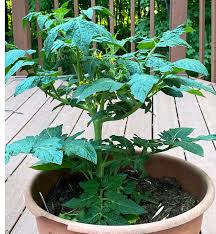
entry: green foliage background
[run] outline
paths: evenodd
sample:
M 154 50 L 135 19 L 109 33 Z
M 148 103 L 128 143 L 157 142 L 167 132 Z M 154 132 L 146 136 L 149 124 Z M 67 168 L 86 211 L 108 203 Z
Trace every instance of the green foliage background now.
M 189 44 L 193 45 L 193 48 L 189 48 L 187 51 L 187 57 L 191 58 L 198 59 L 199 55 L 199 1 L 195 0 L 189 0 L 188 3 L 188 20 L 195 32 L 188 34 L 187 40 Z M 117 38 L 120 39 L 130 36 L 130 0 L 115 0 L 115 31 L 117 34 Z M 155 0 L 155 33 L 157 36 L 161 36 L 161 33 L 169 29 L 169 0 Z M 144 35 L 149 37 L 149 10 L 150 0 L 136 0 L 136 33 Z M 206 26 L 205 59 L 205 65 L 208 69 L 210 74 L 211 66 L 211 0 L 206 0 Z M 13 42 L 12 22 L 11 11 L 11 0 L 6 0 L 7 21 L 6 26 L 6 33 L 7 41 Z M 53 0 L 39 0 L 41 9 L 41 11 L 47 12 L 51 12 L 53 8 Z M 37 47 L 37 36 L 36 27 L 31 26 L 32 34 L 32 40 L 33 48 L 36 49 Z M 87 9 L 90 5 L 90 0 L 79 0 L 79 9 Z M 60 0 L 60 5 L 68 1 L 69 3 L 69 9 L 71 9 L 67 16 L 73 15 L 73 0 Z M 108 7 L 108 0 L 97 0 L 96 4 L 101 6 Z M 109 26 L 108 20 L 105 20 L 99 17 L 98 16 L 97 21 L 104 25 L 108 28 Z M 29 11 L 34 11 L 35 6 L 34 4 L 35 0 L 29 0 Z M 210 80 L 210 75 L 206 79 Z M 129 43 L 127 49 L 130 49 Z

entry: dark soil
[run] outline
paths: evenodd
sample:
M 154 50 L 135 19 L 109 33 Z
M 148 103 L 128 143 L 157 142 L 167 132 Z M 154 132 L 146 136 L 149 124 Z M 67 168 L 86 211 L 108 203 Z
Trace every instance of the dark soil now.
M 140 216 L 138 223 L 148 223 L 165 219 L 173 217 L 183 213 L 189 210 L 195 206 L 198 202 L 194 197 L 187 192 L 183 191 L 181 187 L 175 178 L 166 177 L 158 179 L 150 177 L 142 178 L 142 179 L 135 173 L 128 171 L 128 178 L 133 181 L 136 181 L 137 186 L 137 190 L 142 194 L 146 192 L 151 192 L 151 197 L 155 203 L 148 202 L 144 202 L 143 206 L 147 212 L 147 213 Z M 74 197 L 78 197 L 82 192 L 81 188 L 79 187 L 79 183 L 85 179 L 79 175 L 74 175 L 69 178 L 61 178 L 54 189 L 50 193 L 50 195 L 46 201 L 50 213 L 58 216 L 61 213 L 68 212 L 71 210 L 60 205 Z

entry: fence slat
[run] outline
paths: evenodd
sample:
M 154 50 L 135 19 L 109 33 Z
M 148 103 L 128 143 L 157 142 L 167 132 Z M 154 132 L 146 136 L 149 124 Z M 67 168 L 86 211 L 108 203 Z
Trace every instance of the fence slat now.
M 170 9 L 170 28 L 172 29 L 181 24 L 185 23 L 187 19 L 187 12 L 188 4 L 188 0 L 171 0 Z M 170 48 L 170 59 L 171 61 L 175 61 L 182 58 L 185 58 L 186 54 L 186 49 L 183 47 L 182 47 L 178 46 L 180 47 Z M 183 35 L 182 38 L 186 39 L 186 35 Z
M 150 0 L 150 37 L 154 37 L 155 31 L 155 17 L 154 13 L 155 5 L 155 0 Z
M 79 14 L 79 5 L 78 0 L 74 0 L 74 16 L 78 16 Z
M 43 44 L 42 46 L 42 40 L 41 36 L 38 35 L 37 37 L 38 49 L 39 64 L 43 65 L 42 64 L 42 58 L 40 52 L 42 48 Z M 35 0 L 35 10 L 36 12 L 40 11 L 40 7 L 39 0 Z M 40 30 L 38 24 L 37 27 L 37 32 L 41 31 Z
M 109 17 L 110 28 L 110 32 L 113 34 L 114 34 L 114 1 L 113 0 L 109 0 L 109 9 L 113 16 L 113 17 Z
M 205 53 L 205 0 L 199 0 L 199 58 L 202 63 L 204 63 Z
M 59 0 L 54 0 L 54 7 L 56 10 L 59 6 Z
M 131 35 L 132 37 L 135 36 L 135 0 L 130 0 L 130 10 L 131 26 Z M 132 42 L 131 45 L 131 52 L 134 52 L 135 50 L 135 43 Z
M 30 26 L 28 25 L 25 29 L 21 26 L 22 24 L 22 18 L 28 14 L 28 1 L 26 0 L 13 0 L 12 3 L 12 8 L 13 26 L 13 30 L 14 42 L 17 47 L 21 49 L 30 49 L 31 47 L 31 39 Z
M 211 17 L 213 18 L 211 18 L 212 36 L 211 38 L 212 42 L 212 50 L 211 67 L 211 80 L 212 82 L 216 82 L 216 1 L 214 0 L 212 0 L 211 3 L 212 5 L 211 6 L 212 12 Z
M 95 0 L 91 0 L 91 7 L 97 6 L 96 5 L 96 4 Z M 95 22 L 96 22 L 96 15 L 95 10 L 93 16 L 92 21 Z

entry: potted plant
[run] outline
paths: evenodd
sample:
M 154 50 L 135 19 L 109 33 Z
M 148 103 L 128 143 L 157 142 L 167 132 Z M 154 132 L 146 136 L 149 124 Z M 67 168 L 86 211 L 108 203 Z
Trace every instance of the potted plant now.
M 72 136 L 61 133 L 63 125 L 43 130 L 38 136 L 28 136 L 24 139 L 14 142 L 6 146 L 6 161 L 20 153 L 31 154 L 40 160 L 31 168 L 43 171 L 33 178 L 26 193 L 26 206 L 36 217 L 40 234 L 101 233 L 137 233 L 178 234 L 183 233 L 198 234 L 200 230 L 203 212 L 211 205 L 214 195 L 214 189 L 210 178 L 201 170 L 190 163 L 161 153 L 176 147 L 181 147 L 185 150 L 203 157 L 203 149 L 197 142 L 203 140 L 216 140 L 216 135 L 191 137 L 192 128 L 177 128 L 163 131 L 158 139 L 143 139 L 137 135 L 130 139 L 114 135 L 107 139 L 103 138 L 103 126 L 104 122 L 120 120 L 128 117 L 140 108 L 146 113 L 151 111 L 152 103 L 152 97 L 158 93 L 162 92 L 172 97 L 181 98 L 185 92 L 195 95 L 203 96 L 202 90 L 216 94 L 211 87 L 186 76 L 207 75 L 207 69 L 199 61 L 192 59 L 183 59 L 170 63 L 163 54 L 159 54 L 160 48 L 180 46 L 190 47 L 180 36 L 193 30 L 187 25 L 182 25 L 172 30 L 163 33 L 162 37 L 146 38 L 139 36 L 122 40 L 118 40 L 103 27 L 91 21 L 94 10 L 105 17 L 112 16 L 107 9 L 99 6 L 82 11 L 78 17 L 72 18 L 65 17 L 68 11 L 65 4 L 62 7 L 46 15 L 39 12 L 32 12 L 24 18 L 24 22 L 37 20 L 44 42 L 42 53 L 44 60 L 43 65 L 39 65 L 37 59 L 31 58 L 36 51 L 15 49 L 9 50 L 6 54 L 6 80 L 21 68 L 28 73 L 27 77 L 16 86 L 15 96 L 37 85 L 45 94 L 60 102 L 56 108 L 66 105 L 87 111 L 92 120 L 88 123 L 94 126 L 94 139 L 83 139 L 81 131 Z M 128 53 L 123 46 L 130 41 L 138 43 L 136 52 Z M 93 46 L 96 42 L 97 47 Z

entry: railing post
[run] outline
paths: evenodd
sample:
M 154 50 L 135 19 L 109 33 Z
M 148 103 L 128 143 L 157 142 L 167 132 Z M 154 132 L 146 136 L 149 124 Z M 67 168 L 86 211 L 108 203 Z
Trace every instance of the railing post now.
M 31 47 L 31 39 L 30 26 L 28 25 L 25 29 L 21 26 L 22 24 L 22 18 L 28 14 L 28 0 L 12 0 L 12 8 L 13 26 L 13 30 L 14 42 L 17 47 L 21 49 L 30 49 Z
M 38 49 L 39 64 L 42 65 L 43 61 L 42 63 L 42 58 L 40 52 L 41 54 L 41 52 L 43 45 L 42 37 L 39 35 L 37 35 Z M 39 0 L 35 0 L 35 11 L 39 12 L 40 10 L 40 5 Z M 41 32 L 40 31 L 40 29 L 38 25 L 37 26 L 37 33 Z
M 134 0 L 130 0 L 130 10 L 131 26 L 131 37 L 135 36 L 135 5 L 136 1 Z M 133 41 L 131 44 L 131 52 L 134 52 L 135 50 L 135 44 Z
M 212 34 L 211 38 L 212 42 L 212 49 L 211 66 L 211 80 L 212 82 L 216 82 L 216 1 L 214 0 L 212 0 L 211 3 L 212 5 L 211 6 L 212 12 L 211 17 L 212 23 L 211 21 L 212 27 L 211 25 L 212 29 Z
M 187 12 L 188 4 L 188 0 L 171 0 L 170 9 L 170 28 L 172 29 L 176 27 L 181 24 L 185 23 L 187 19 Z M 171 61 L 175 61 L 182 58 L 185 58 L 186 54 L 186 50 L 185 47 L 179 46 L 180 47 L 170 48 L 170 59 Z M 186 35 L 183 35 L 182 38 L 186 39 Z

